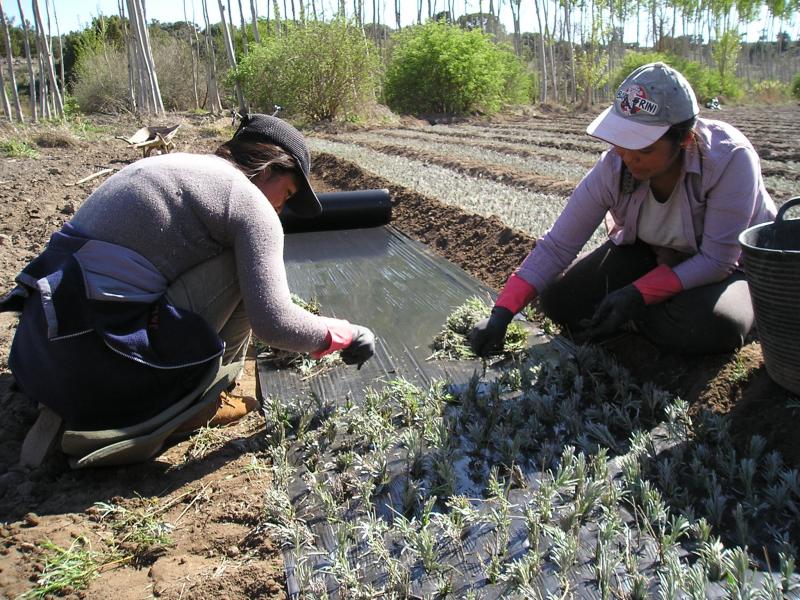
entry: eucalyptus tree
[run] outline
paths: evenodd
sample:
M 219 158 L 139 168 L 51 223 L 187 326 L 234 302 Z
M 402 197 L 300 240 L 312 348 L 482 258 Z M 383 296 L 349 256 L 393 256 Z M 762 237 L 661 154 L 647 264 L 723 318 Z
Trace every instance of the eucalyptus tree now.
M 38 110 L 36 88 L 29 37 L 30 37 L 28 21 L 26 19 L 21 0 L 17 0 L 18 7 L 24 35 L 23 36 L 25 53 L 27 64 L 29 80 L 30 109 L 31 113 L 31 117 L 34 122 L 38 122 Z
M 49 96 L 53 101 L 55 110 L 59 117 L 64 117 L 64 110 L 62 98 L 56 80 L 52 53 L 49 44 L 47 40 L 38 0 L 32 0 L 32 5 L 38 33 L 37 38 L 37 42 L 40 58 L 40 66 L 46 70 L 47 81 L 49 84 Z M 46 111 L 49 112 L 49 107 L 45 101 Z
M 222 0 L 218 0 L 218 5 L 220 13 L 224 39 L 229 65 L 231 69 L 235 69 L 237 64 L 232 40 L 232 36 L 225 18 L 225 9 L 223 5 Z M 246 107 L 240 84 L 236 81 L 235 90 L 239 110 L 240 114 L 246 112 Z
M 125 4 L 124 0 L 118 0 L 118 8 L 121 26 L 127 54 L 128 62 L 128 103 L 132 111 L 136 112 L 137 103 L 136 86 L 136 77 L 134 71 L 134 56 L 133 39 L 129 32 L 128 24 L 130 19 L 126 19 Z
M 206 54 L 207 99 L 209 111 L 215 115 L 222 112 L 221 100 L 219 94 L 219 88 L 216 67 L 216 55 L 212 34 L 211 36 L 210 22 L 207 5 L 207 0 L 201 0 L 201 6 L 203 13 L 205 26 L 204 35 Z M 276 5 L 277 7 L 277 0 L 275 0 Z
M 22 123 L 24 120 L 19 97 L 13 65 L 13 57 L 11 39 L 9 31 L 9 24 L 7 21 L 2 1 L 0 0 L 0 25 L 2 29 L 6 51 L 6 60 L 9 76 L 9 82 L 11 87 L 14 103 L 15 112 L 17 116 L 17 120 Z M 8 100 L 6 96 L 4 103 L 9 119 L 11 119 L 10 108 L 7 108 Z
M 59 77 L 62 94 L 66 89 L 65 85 L 64 56 L 62 37 L 60 33 L 58 18 L 55 6 L 53 2 L 53 17 L 56 28 L 56 35 L 58 39 L 59 55 Z M 49 8 L 48 13 L 49 15 Z
M 542 26 L 542 22 L 540 10 L 541 4 L 545 3 L 548 0 L 534 0 L 534 6 L 540 34 L 539 33 L 540 49 L 540 68 L 541 72 L 540 85 L 540 102 L 543 103 L 547 102 L 547 60 L 544 41 L 545 31 Z
M 199 109 L 198 82 L 198 76 L 197 72 L 198 58 L 199 53 L 198 49 L 199 45 L 195 43 L 197 39 L 196 27 L 194 23 L 194 3 L 192 3 L 193 17 L 192 23 L 189 22 L 186 7 L 186 0 L 183 0 L 184 21 L 187 29 L 187 39 L 190 48 L 192 63 L 192 78 L 194 102 L 194 107 Z
M 130 33 L 133 43 L 131 56 L 133 65 L 134 79 L 140 91 L 138 97 L 141 103 L 138 108 L 146 112 L 160 115 L 164 113 L 164 108 L 160 90 L 147 28 L 142 0 L 127 0 L 127 5 L 130 28 Z
M 0 68 L 0 102 L 2 102 L 3 110 L 7 120 L 12 123 L 13 117 L 6 89 L 4 77 L 2 73 L 2 68 Z
M 257 44 L 261 42 L 260 33 L 258 27 L 258 17 L 257 4 L 254 0 L 250 0 L 251 22 L 253 33 L 254 39 Z

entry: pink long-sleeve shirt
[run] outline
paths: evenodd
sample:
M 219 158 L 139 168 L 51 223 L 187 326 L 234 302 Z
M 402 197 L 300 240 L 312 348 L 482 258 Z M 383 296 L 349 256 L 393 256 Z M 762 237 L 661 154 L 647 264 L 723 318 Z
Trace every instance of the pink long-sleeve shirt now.
M 697 142 L 683 153 L 683 168 L 678 182 L 684 233 L 695 251 L 689 258 L 672 267 L 684 290 L 722 280 L 737 268 L 741 253 L 738 235 L 747 228 L 773 219 L 776 213 L 775 205 L 765 188 L 761 173 L 759 157 L 748 139 L 732 125 L 716 120 L 698 119 L 695 129 Z M 540 293 L 573 261 L 604 218 L 609 230 L 609 238 L 617 245 L 636 242 L 639 211 L 649 191 L 649 181 L 638 182 L 632 191 L 621 190 L 622 159 L 610 148 L 580 182 L 560 216 L 517 269 L 516 274 L 534 287 Z

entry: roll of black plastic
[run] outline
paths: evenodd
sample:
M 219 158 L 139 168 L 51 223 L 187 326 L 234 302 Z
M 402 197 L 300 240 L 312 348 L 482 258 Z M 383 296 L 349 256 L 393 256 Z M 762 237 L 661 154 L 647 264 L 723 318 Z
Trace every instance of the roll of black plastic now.
M 322 214 L 312 218 L 301 218 L 285 209 L 281 214 L 280 218 L 285 233 L 293 233 L 374 227 L 388 224 L 391 220 L 391 203 L 388 189 L 372 189 L 340 192 L 320 193 L 318 197 L 322 206 Z

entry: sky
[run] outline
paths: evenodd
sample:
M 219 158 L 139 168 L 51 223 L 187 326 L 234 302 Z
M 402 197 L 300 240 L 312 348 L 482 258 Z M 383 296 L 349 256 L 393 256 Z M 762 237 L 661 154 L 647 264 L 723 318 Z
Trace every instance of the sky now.
M 118 15 L 118 0 L 49 0 L 55 9 L 61 34 L 83 29 L 98 15 Z M 203 22 L 200 0 L 145 0 L 145 8 L 148 20 L 156 19 L 163 22 L 184 21 L 183 5 L 185 1 L 188 18 L 192 20 L 192 6 L 196 7 L 194 22 Z M 538 31 L 532 0 L 526 0 L 521 3 L 521 31 Z M 401 24 L 409 25 L 416 16 L 416 0 L 401 0 Z M 386 15 L 381 21 L 394 25 L 394 0 L 378 0 L 381 14 Z M 514 31 L 508 0 L 499 0 L 501 4 L 501 21 L 509 32 Z M 13 17 L 15 23 L 19 24 L 19 13 L 17 1 L 11 0 L 3 4 L 9 18 Z M 745 41 L 753 42 L 757 40 L 764 25 L 763 21 L 750 25 Z M 219 22 L 220 16 L 216 0 L 208 0 L 209 15 L 212 22 Z M 332 15 L 337 0 L 315 0 L 318 7 L 324 2 L 326 16 Z M 632 22 L 625 30 L 625 42 L 635 41 L 635 26 Z M 27 20 L 32 20 L 31 0 L 22 0 Z M 265 17 L 267 0 L 256 0 L 258 14 Z M 230 0 L 235 22 L 239 22 L 238 0 Z M 372 21 L 371 0 L 364 0 L 366 8 L 366 22 Z M 467 0 L 467 6 L 474 12 L 478 12 L 478 0 Z M 240 0 L 249 22 L 250 0 Z M 645 18 L 640 28 L 641 36 L 648 30 Z M 796 38 L 797 27 L 788 27 L 792 39 Z M 458 14 L 462 13 L 464 4 L 462 0 L 457 0 Z M 436 0 L 438 11 L 446 4 L 445 0 Z M 45 11 L 45 0 L 39 0 L 40 10 Z M 489 0 L 483 0 L 484 11 L 488 9 Z M 51 31 L 55 34 L 55 22 L 51 21 Z M 354 2 L 347 0 L 346 5 L 350 8 Z M 423 0 L 424 12 L 427 8 L 427 0 Z

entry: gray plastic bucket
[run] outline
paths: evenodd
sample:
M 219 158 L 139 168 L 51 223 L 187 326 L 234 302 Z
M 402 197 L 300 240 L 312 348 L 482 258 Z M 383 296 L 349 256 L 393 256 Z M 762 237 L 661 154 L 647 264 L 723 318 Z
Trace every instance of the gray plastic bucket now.
M 800 396 L 800 219 L 786 219 L 785 214 L 790 207 L 800 205 L 800 196 L 789 199 L 779 210 L 774 223 L 764 223 L 748 229 L 740 234 L 739 241 L 742 247 L 745 272 L 752 299 L 759 338 L 761 342 L 767 372 L 776 383 Z

